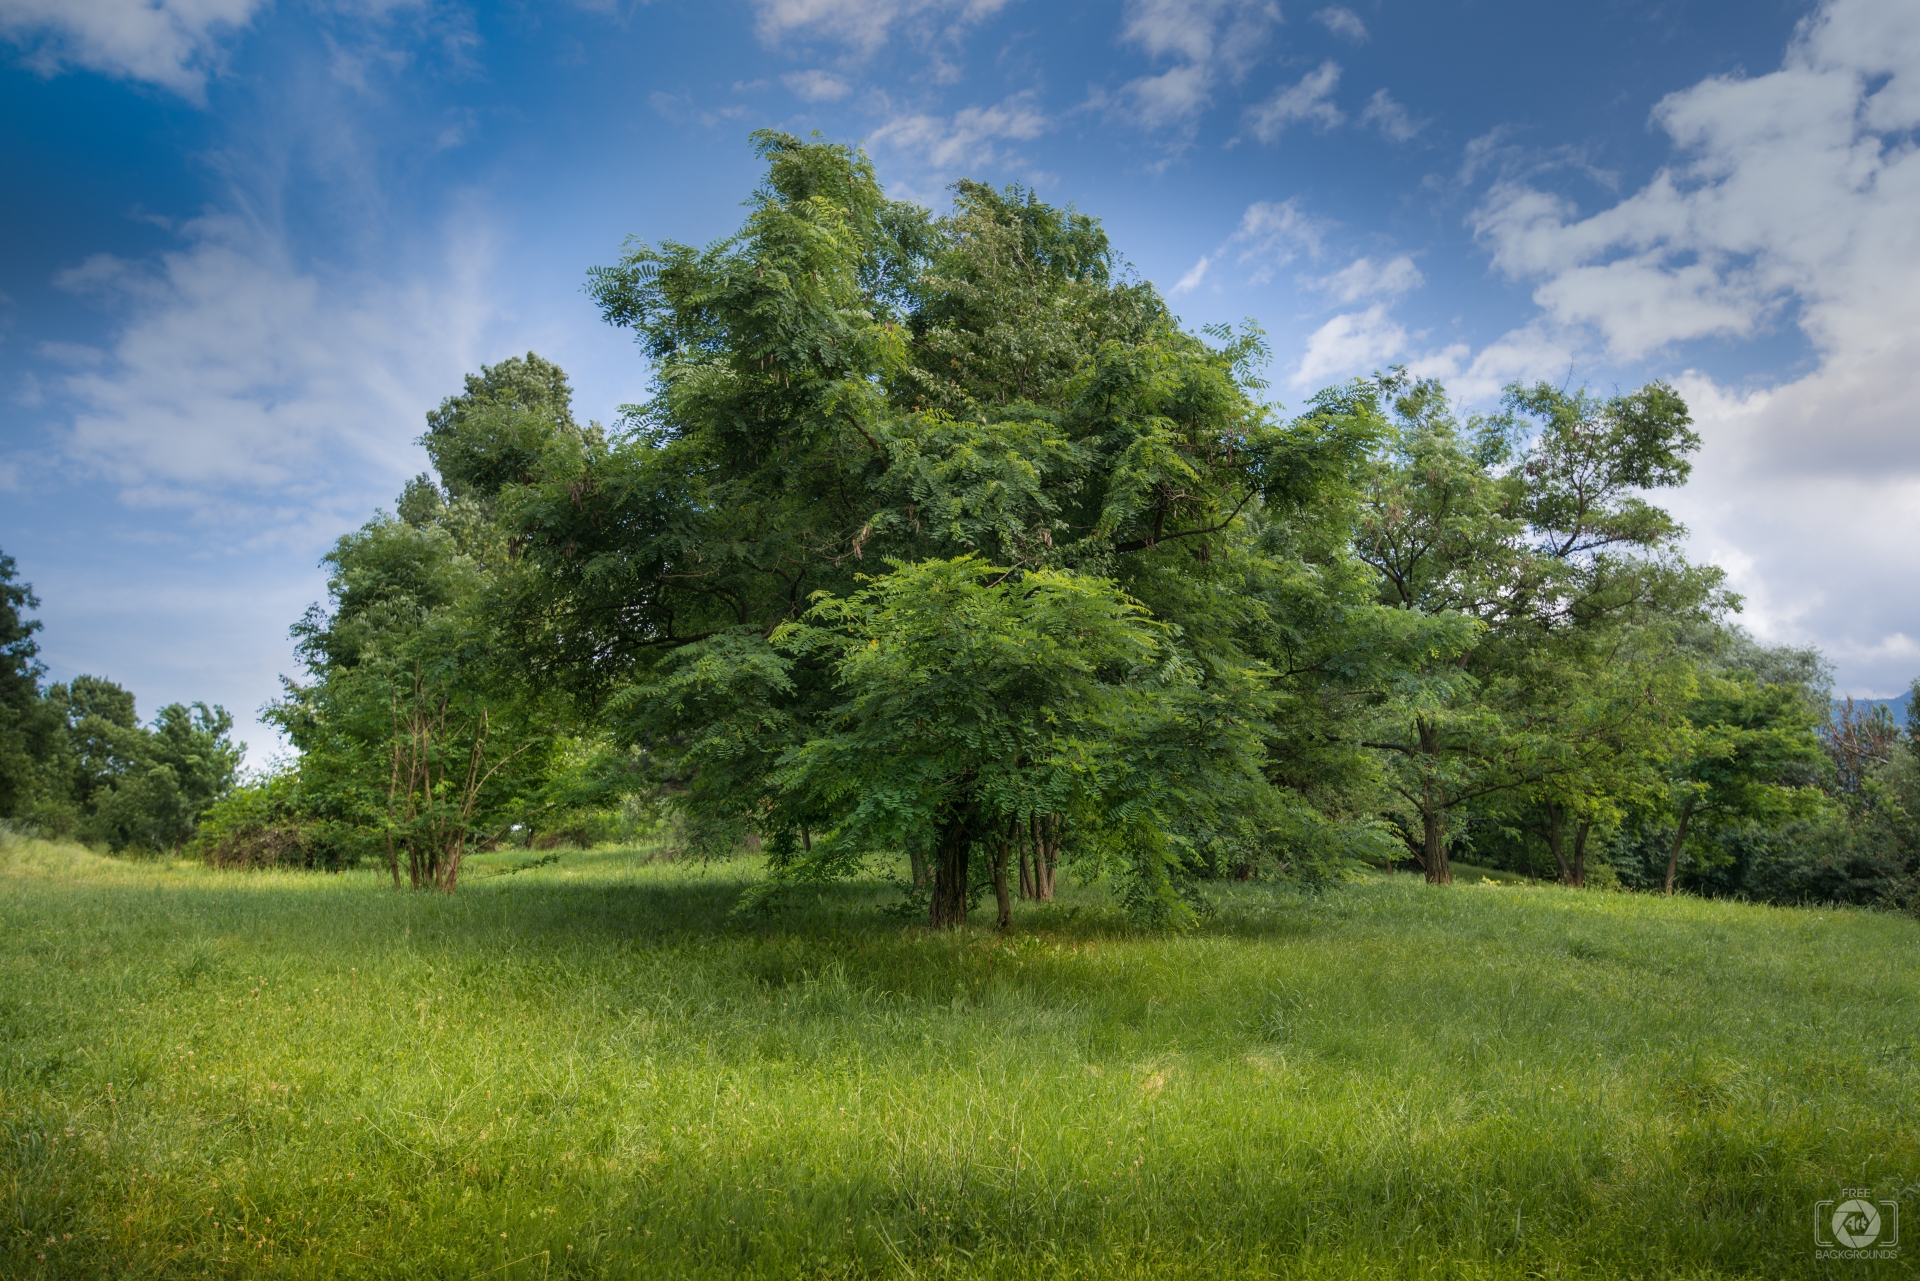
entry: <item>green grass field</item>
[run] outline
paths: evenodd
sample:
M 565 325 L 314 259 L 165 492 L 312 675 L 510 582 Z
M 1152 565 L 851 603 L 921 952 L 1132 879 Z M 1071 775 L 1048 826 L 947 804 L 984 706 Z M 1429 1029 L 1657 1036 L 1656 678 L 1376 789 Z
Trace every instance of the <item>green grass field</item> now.
M 933 937 L 876 912 L 887 892 L 856 886 L 793 915 L 741 927 L 725 915 L 753 866 L 650 863 L 640 851 L 565 852 L 556 865 L 508 874 L 527 854 L 478 858 L 453 899 L 383 891 L 374 875 L 218 874 L 187 864 L 133 864 L 18 839 L 0 849 L 0 1277 L 1343 1277 L 1900 1276 L 1912 1262 L 1816 1263 L 1813 1206 L 1846 1185 L 1903 1201 L 1920 1254 L 1920 927 L 1908 918 L 1474 883 L 1436 890 L 1403 875 L 1309 896 L 1270 887 L 1220 887 L 1210 923 L 1181 938 L 1133 934 L 1093 889 L 1017 914 L 1014 933 Z

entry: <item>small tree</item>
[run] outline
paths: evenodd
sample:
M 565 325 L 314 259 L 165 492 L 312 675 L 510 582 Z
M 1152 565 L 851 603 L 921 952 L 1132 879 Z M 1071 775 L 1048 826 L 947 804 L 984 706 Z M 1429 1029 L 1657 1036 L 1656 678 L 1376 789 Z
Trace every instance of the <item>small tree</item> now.
M 1877 768 L 1890 763 L 1902 735 L 1900 727 L 1885 704 L 1858 705 L 1848 696 L 1843 703 L 1833 709 L 1833 718 L 1822 733 L 1822 739 L 1834 771 L 1833 790 L 1851 808 L 1861 808 L 1865 800 L 1869 782 Z
M 1785 684 L 1763 683 L 1746 672 L 1703 677 L 1698 693 L 1687 707 L 1687 723 L 1671 762 L 1671 814 L 1675 829 L 1668 856 L 1663 892 L 1673 894 L 1679 859 L 1689 837 L 1717 827 L 1743 823 L 1776 823 L 1810 813 L 1819 803 L 1816 789 L 1794 785 L 1796 773 L 1809 773 L 1822 752 L 1817 733 L 1818 715 L 1801 689 Z
M 403 863 L 411 886 L 452 892 L 469 846 L 556 811 L 564 801 L 553 787 L 558 762 L 575 743 L 562 701 L 505 661 L 493 591 L 509 569 L 492 519 L 471 492 L 445 504 L 430 484 L 415 482 L 402 498 L 415 524 L 382 515 L 340 541 L 328 557 L 330 609 L 315 605 L 294 631 L 311 680 L 291 683 L 269 713 L 299 749 L 296 821 L 348 857 L 384 854 L 397 889 Z
M 532 745 L 526 742 L 488 762 L 490 715 L 484 700 L 462 708 L 446 685 L 429 683 L 416 665 L 411 690 L 395 690 L 392 696 L 392 732 L 385 836 L 387 859 L 396 890 L 400 885 L 400 850 L 405 850 L 410 886 L 452 893 L 471 840 L 476 836 L 476 816 L 483 791 L 496 773 Z
M 1107 580 L 1047 569 L 1020 575 L 969 556 L 901 565 L 853 597 L 821 599 L 802 624 L 782 628 L 775 641 L 791 652 L 828 650 L 845 697 L 823 732 L 787 755 L 778 772 L 786 803 L 837 815 L 836 828 L 783 870 L 788 879 L 845 871 L 860 854 L 925 842 L 933 854 L 929 925 L 948 930 L 966 922 L 974 852 L 987 853 L 1003 929 L 1010 916 L 1007 862 L 1019 828 L 1050 829 L 1063 814 L 1099 811 L 1112 775 L 1108 730 L 1119 728 L 1141 678 L 1162 654 L 1162 629 Z

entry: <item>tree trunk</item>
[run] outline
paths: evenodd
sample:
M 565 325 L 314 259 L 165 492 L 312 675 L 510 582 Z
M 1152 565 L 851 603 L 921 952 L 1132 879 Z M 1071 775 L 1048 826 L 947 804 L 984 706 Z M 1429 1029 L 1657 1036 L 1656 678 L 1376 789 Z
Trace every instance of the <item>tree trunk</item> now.
M 1584 850 L 1591 827 L 1591 822 L 1583 820 L 1578 826 L 1575 837 L 1573 863 L 1573 885 L 1577 888 L 1584 888 Z
M 1435 810 L 1430 809 L 1423 813 L 1423 847 L 1427 881 L 1432 884 L 1452 884 L 1451 872 L 1446 850 L 1444 834 L 1444 814 Z
M 1668 896 L 1674 895 L 1678 855 L 1683 845 L 1688 825 L 1694 806 L 1694 801 L 1690 798 L 1682 807 L 1675 839 L 1671 848 L 1665 879 L 1664 893 Z
M 997 929 L 1002 932 L 1009 930 L 1011 925 L 1011 896 L 1008 883 L 1007 868 L 1012 843 L 1004 837 L 996 837 L 993 861 L 993 883 L 997 906 Z
M 1038 890 L 1029 857 L 1029 849 L 1024 832 L 1018 836 L 1019 890 L 1021 899 L 1030 901 L 1038 898 Z
M 928 925 L 935 930 L 951 930 L 966 923 L 969 859 L 973 836 L 973 805 L 969 804 L 950 812 L 940 828 L 933 860 L 933 878 Z
M 924 853 L 916 846 L 909 846 L 909 855 L 913 890 L 917 891 L 927 886 L 930 878 L 930 870 Z
M 1430 776 L 1423 781 L 1421 802 L 1422 832 L 1422 860 L 1429 884 L 1452 884 L 1451 872 L 1445 845 L 1444 810 L 1438 792 Z M 1417 724 L 1421 752 L 1437 764 L 1439 756 L 1439 737 L 1437 728 L 1423 718 Z
M 458 875 L 464 858 L 464 841 L 457 841 L 454 847 L 444 858 L 436 884 L 443 893 L 452 894 L 456 888 Z
M 1050 815 L 1045 817 L 1035 816 L 1030 820 L 1030 829 L 1033 839 L 1037 898 L 1044 903 L 1054 899 L 1054 872 L 1057 856 L 1057 819 Z
M 1563 815 L 1558 806 L 1550 804 L 1546 807 L 1548 818 L 1546 832 L 1548 843 L 1559 870 L 1558 879 L 1563 886 L 1576 884 L 1574 872 L 1565 855 L 1563 832 Z

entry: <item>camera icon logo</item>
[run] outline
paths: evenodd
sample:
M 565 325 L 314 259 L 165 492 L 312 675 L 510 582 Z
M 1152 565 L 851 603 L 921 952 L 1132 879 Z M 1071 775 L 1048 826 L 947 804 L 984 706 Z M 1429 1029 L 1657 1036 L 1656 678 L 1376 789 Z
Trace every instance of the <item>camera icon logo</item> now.
M 1827 1258 L 1897 1258 L 1899 1241 L 1899 1208 L 1897 1200 L 1873 1200 L 1865 1189 L 1842 1189 L 1842 1199 L 1821 1201 L 1816 1204 L 1815 1229 L 1817 1256 Z
M 1839 1244 L 1853 1248 L 1861 1248 L 1873 1245 L 1878 1240 L 1882 1224 L 1878 1209 L 1873 1203 L 1855 1198 L 1840 1203 L 1831 1214 L 1830 1225 L 1834 1238 Z

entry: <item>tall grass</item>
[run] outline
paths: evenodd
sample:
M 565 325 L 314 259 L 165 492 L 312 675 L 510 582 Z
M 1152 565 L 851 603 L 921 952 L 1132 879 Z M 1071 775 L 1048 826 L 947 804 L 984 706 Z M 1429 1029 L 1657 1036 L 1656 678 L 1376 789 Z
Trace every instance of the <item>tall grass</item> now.
M 933 937 L 877 914 L 878 887 L 850 887 L 788 916 L 743 926 L 726 918 L 752 867 L 650 863 L 637 851 L 484 858 L 453 898 L 384 891 L 372 874 L 222 874 L 183 864 L 132 865 L 17 839 L 0 851 L 0 1269 L 10 1277 L 1056 1277 L 1373 1276 L 1546 1277 L 1814 1275 L 1813 1205 L 1846 1185 L 1901 1198 L 1920 1233 L 1920 929 L 1903 917 L 1485 885 L 1435 889 L 1398 877 L 1309 897 L 1260 886 L 1222 888 L 1210 923 L 1183 938 L 1132 934 L 1091 890 L 1017 915 L 1013 933 Z M 1904 1275 L 1905 1262 L 1871 1264 L 1861 1275 Z

